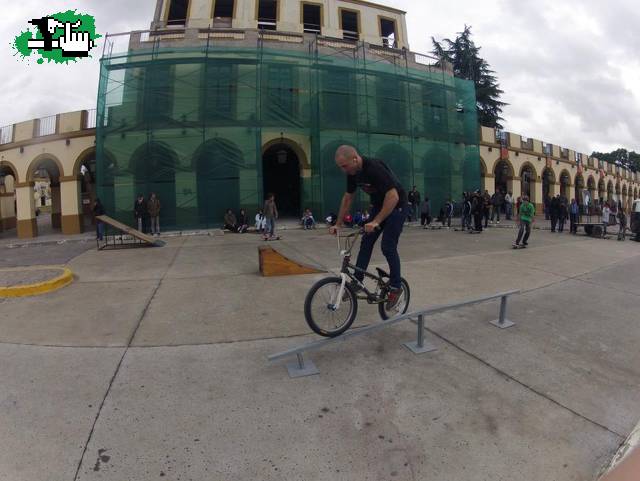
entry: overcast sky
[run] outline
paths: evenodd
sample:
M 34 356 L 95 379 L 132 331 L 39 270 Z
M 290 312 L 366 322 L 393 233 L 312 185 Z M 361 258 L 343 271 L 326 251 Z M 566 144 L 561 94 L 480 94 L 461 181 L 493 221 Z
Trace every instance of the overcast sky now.
M 389 0 L 380 2 L 406 11 L 411 50 L 428 54 L 431 49 L 431 38 L 453 37 L 466 25 L 471 25 L 476 45 L 482 47 L 481 54 L 496 72 L 508 106 L 502 112 L 507 130 L 589 154 L 593 151 L 608 151 L 621 147 L 640 152 L 640 9 L 636 0 L 510 0 Z M 48 64 L 39 65 L 16 58 L 10 45 L 30 19 L 58 11 L 76 8 L 95 17 L 97 30 L 101 34 L 149 28 L 156 0 L 23 0 L 9 3 L 5 0 L 2 7 L 4 21 L 0 25 L 0 126 L 57 113 L 95 107 L 102 39 L 94 53 L 94 59 L 67 65 Z

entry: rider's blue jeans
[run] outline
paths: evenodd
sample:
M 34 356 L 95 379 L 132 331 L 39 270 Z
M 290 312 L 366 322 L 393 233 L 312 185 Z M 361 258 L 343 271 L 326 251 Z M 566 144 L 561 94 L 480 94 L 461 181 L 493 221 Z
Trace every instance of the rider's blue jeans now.
M 403 208 L 397 208 L 382 222 L 380 230 L 365 234 L 362 237 L 361 244 L 356 264 L 361 269 L 366 270 L 369 264 L 374 246 L 379 236 L 382 234 L 382 240 L 381 249 L 389 265 L 390 275 L 390 285 L 397 288 L 401 288 L 401 269 L 400 258 L 398 254 L 397 247 L 400 235 L 407 216 L 407 207 Z M 372 220 L 378 214 L 378 209 L 373 209 L 371 213 Z M 364 277 L 362 273 L 356 272 L 355 277 L 362 281 Z

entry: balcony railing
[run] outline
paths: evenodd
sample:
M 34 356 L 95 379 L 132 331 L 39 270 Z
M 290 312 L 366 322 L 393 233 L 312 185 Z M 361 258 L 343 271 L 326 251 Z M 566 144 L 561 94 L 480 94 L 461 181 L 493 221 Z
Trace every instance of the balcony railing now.
M 398 48 L 398 44 L 397 41 L 394 36 L 390 36 L 384 37 L 383 35 L 382 40 L 382 45 L 385 47 L 394 48 Z
M 562 159 L 568 159 L 569 157 L 569 153 L 567 148 L 561 148 L 560 151 L 560 155 Z
M 5 126 L 1 128 L 0 129 L 0 145 L 3 144 L 11 143 L 13 140 L 13 124 L 11 125 Z
M 317 24 L 308 23 L 304 23 L 303 28 L 303 32 L 308 33 L 315 33 L 320 35 L 321 33 L 321 25 Z
M 52 115 L 44 118 L 36 119 L 34 133 L 35 131 L 35 137 L 40 137 L 55 134 L 57 125 L 57 115 Z
M 345 39 L 358 41 L 359 39 L 359 32 L 350 31 L 348 30 L 343 30 L 343 38 Z

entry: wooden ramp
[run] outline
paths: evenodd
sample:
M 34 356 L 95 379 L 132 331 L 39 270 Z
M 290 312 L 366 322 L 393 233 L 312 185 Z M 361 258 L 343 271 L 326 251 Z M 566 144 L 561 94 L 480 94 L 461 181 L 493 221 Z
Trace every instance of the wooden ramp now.
M 113 228 L 125 235 L 127 235 L 138 241 L 133 243 L 125 242 L 122 235 L 117 240 L 115 235 L 108 235 L 105 231 L 105 240 L 103 245 L 98 247 L 102 249 L 111 247 L 115 248 L 120 247 L 128 247 L 144 245 L 149 246 L 164 246 L 165 242 L 143 233 L 112 218 L 105 215 L 96 216 L 96 219 Z M 110 236 L 112 238 L 112 242 L 107 241 Z
M 260 273 L 264 276 L 278 276 L 321 273 L 322 271 L 296 262 L 291 260 L 270 247 L 258 247 L 259 257 L 259 263 Z

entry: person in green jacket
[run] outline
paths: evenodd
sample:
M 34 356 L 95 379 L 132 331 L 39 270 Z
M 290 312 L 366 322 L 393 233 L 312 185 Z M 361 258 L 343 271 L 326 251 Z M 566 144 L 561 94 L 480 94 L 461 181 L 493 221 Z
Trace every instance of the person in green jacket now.
M 535 213 L 535 206 L 529 202 L 528 196 L 522 196 L 522 203 L 519 210 L 520 224 L 518 235 L 513 247 L 516 248 L 520 246 L 525 247 L 528 245 L 528 240 L 531 230 L 531 224 L 533 221 Z M 522 244 L 519 243 L 522 239 Z M 524 238 L 522 237 L 524 232 Z

